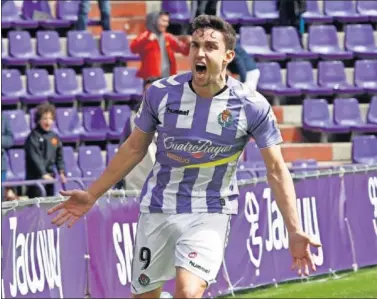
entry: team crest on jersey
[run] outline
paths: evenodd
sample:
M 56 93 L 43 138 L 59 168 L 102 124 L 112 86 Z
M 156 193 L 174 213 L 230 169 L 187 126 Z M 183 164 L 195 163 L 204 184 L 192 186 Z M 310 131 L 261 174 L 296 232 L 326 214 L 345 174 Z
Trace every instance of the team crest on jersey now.
M 150 283 L 150 279 L 147 275 L 143 274 L 141 274 L 138 279 L 138 280 L 140 284 L 140 285 L 145 286 L 146 286 Z
M 218 115 L 218 123 L 223 127 L 229 127 L 233 122 L 233 116 L 231 115 L 231 111 L 228 109 L 227 109 L 223 111 Z

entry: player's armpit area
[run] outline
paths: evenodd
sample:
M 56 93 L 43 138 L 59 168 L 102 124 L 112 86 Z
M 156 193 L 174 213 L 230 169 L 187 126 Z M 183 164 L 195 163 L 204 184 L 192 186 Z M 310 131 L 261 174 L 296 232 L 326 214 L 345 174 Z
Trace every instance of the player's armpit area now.
M 135 125 L 135 127 L 131 134 L 126 140 L 123 144 L 122 146 L 126 145 L 134 151 L 137 152 L 145 152 L 147 151 L 149 146 L 153 139 L 155 132 L 145 132 L 141 130 L 137 127 Z

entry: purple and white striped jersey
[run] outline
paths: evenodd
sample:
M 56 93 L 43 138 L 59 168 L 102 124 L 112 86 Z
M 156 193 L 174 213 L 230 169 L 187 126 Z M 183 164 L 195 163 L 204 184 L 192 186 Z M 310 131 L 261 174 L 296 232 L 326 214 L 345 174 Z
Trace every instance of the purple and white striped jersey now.
M 239 157 L 250 138 L 254 138 L 259 148 L 265 148 L 282 142 L 282 138 L 274 117 L 271 107 L 265 98 L 256 91 L 252 91 L 245 85 L 233 78 L 227 78 L 227 86 L 211 99 L 201 98 L 191 88 L 191 72 L 174 76 L 157 81 L 148 89 L 135 119 L 135 125 L 144 132 L 158 131 L 156 161 L 151 172 L 148 176 L 142 190 L 140 208 L 142 213 L 217 213 L 236 214 L 238 210 L 238 197 L 239 193 L 236 177 L 236 170 Z

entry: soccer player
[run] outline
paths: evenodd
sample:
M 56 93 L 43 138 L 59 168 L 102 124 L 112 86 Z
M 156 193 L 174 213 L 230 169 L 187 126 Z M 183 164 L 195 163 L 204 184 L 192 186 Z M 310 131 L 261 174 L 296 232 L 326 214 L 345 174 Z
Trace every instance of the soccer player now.
M 61 191 L 62 196 L 70 196 L 68 200 L 51 209 L 49 213 L 61 210 L 52 222 L 58 225 L 68 222 L 69 228 L 94 205 L 95 201 L 142 160 L 156 131 L 158 131 L 156 161 L 146 180 L 141 193 L 140 214 L 137 229 L 131 288 L 134 298 L 159 298 L 163 283 L 176 276 L 175 298 L 200 298 L 210 283 L 214 282 L 222 262 L 227 241 L 231 214 L 236 214 L 238 209 L 237 200 L 239 194 L 236 177 L 237 161 L 250 137 L 254 138 L 262 153 L 268 173 L 268 179 L 289 233 L 289 244 L 294 266 L 299 272 L 308 275 L 309 269 L 315 270 L 310 251 L 310 245 L 321 246 L 301 230 L 296 209 L 296 196 L 291 176 L 283 159 L 279 145 L 282 140 L 272 109 L 264 97 L 240 82 L 226 75 L 227 64 L 234 58 L 236 33 L 230 24 L 215 16 L 201 15 L 194 20 L 190 52 L 191 72 L 155 81 L 145 94 L 144 99 L 135 119 L 136 128 L 122 146 L 102 175 L 85 191 Z

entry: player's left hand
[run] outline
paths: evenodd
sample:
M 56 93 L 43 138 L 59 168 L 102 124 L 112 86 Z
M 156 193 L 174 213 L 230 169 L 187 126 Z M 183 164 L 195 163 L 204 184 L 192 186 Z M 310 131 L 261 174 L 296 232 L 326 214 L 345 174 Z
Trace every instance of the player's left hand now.
M 309 268 L 314 272 L 316 271 L 316 267 L 314 263 L 312 255 L 310 249 L 310 245 L 317 248 L 323 246 L 317 242 L 310 238 L 310 236 L 303 232 L 295 232 L 289 234 L 289 247 L 293 260 L 292 266 L 292 270 L 297 270 L 299 276 L 303 275 L 308 276 L 309 274 Z

